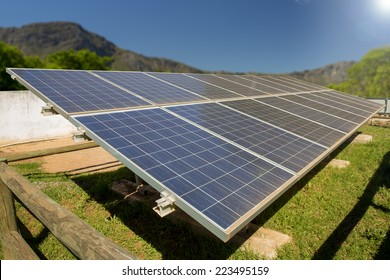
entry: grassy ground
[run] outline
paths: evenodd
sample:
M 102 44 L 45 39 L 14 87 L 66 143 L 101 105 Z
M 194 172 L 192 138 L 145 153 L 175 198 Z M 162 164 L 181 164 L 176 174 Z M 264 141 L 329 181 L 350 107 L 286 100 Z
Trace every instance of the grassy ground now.
M 331 156 L 350 161 L 351 165 L 346 169 L 337 169 L 320 165 L 313 170 L 265 211 L 255 219 L 254 223 L 288 234 L 293 238 L 293 242 L 282 247 L 278 253 L 278 259 L 390 259 L 390 129 L 370 126 L 365 126 L 360 130 L 375 137 L 370 144 L 352 144 L 342 147 Z M 111 183 L 123 179 L 133 179 L 133 174 L 125 168 L 109 173 L 68 176 L 64 174 L 46 174 L 41 171 L 38 163 L 16 165 L 17 170 L 39 187 L 52 198 L 73 212 L 108 237 L 140 258 L 147 259 L 258 259 L 263 257 L 247 249 L 241 249 L 235 244 L 225 244 L 215 239 L 195 233 L 185 222 L 175 223 L 157 216 L 150 207 L 138 202 L 128 203 L 112 193 L 108 189 Z M 19 204 L 16 204 L 17 214 L 20 220 L 22 235 L 41 258 L 54 259 L 74 259 L 74 256 Z M 3 258 L 0 246 L 0 258 Z

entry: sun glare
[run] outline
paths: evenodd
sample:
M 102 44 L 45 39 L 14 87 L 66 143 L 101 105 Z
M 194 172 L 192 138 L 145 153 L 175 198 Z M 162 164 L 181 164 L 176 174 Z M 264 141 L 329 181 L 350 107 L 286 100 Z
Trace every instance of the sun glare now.
M 377 2 L 378 8 L 384 12 L 390 12 L 390 0 L 376 0 Z

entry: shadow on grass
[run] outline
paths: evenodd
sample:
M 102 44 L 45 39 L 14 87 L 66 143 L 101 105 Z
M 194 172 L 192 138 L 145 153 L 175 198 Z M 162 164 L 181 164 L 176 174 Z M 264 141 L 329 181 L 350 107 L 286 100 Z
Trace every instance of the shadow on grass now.
M 130 202 L 124 200 L 112 192 L 107 189 L 114 182 L 123 179 L 134 181 L 134 174 L 126 168 L 121 168 L 116 171 L 72 177 L 73 181 L 87 192 L 92 198 L 105 207 L 110 214 L 118 218 L 132 231 L 148 243 L 160 253 L 163 259 L 178 259 L 182 260 L 195 259 L 227 259 L 238 249 L 238 245 L 228 243 L 226 244 L 215 238 L 195 232 L 191 228 L 185 221 L 178 221 L 174 222 L 168 219 L 161 218 L 153 211 L 151 206 L 146 203 L 134 201 Z
M 33 237 L 33 236 L 27 227 L 18 219 L 18 227 L 22 236 L 30 246 L 31 248 L 39 258 L 39 259 L 44 260 L 48 258 L 43 254 L 39 248 L 40 243 L 44 241 L 48 236 L 50 232 L 46 227 L 44 227 L 37 237 Z
M 256 217 L 254 221 L 257 225 L 262 226 L 270 219 L 293 197 L 315 177 L 332 159 L 336 158 L 339 153 L 346 147 L 351 143 L 348 140 L 342 144 L 322 161 L 291 187 L 274 202 L 269 206 L 257 217 Z
M 130 229 L 162 254 L 163 259 L 227 259 L 241 246 L 230 242 L 224 243 L 218 239 L 194 232 L 186 222 L 173 222 L 168 219 L 161 219 L 152 209 L 149 205 L 139 202 L 135 202 L 129 203 L 119 199 L 117 195 L 108 190 L 108 186 L 114 182 L 123 179 L 134 181 L 134 174 L 126 168 L 121 168 L 116 171 L 78 176 L 73 176 L 71 179 L 88 193 L 91 197 L 102 205 L 110 212 L 111 216 L 116 216 Z M 288 190 L 256 218 L 254 222 L 261 226 L 271 218 L 297 193 L 319 172 L 325 167 L 325 164 L 320 163 L 292 187 Z M 326 158 L 329 160 L 337 156 L 349 143 L 347 141 Z
M 313 259 L 333 259 L 343 243 L 365 214 L 370 206 L 375 206 L 373 203 L 373 198 L 381 186 L 385 186 L 389 187 L 390 175 L 390 151 L 383 158 L 381 164 L 366 187 L 364 192 L 357 203 L 354 207 L 316 252 L 313 257 Z M 390 252 L 389 231 L 386 237 L 374 258 L 377 259 L 390 259 Z M 388 212 L 390 209 L 379 209 Z

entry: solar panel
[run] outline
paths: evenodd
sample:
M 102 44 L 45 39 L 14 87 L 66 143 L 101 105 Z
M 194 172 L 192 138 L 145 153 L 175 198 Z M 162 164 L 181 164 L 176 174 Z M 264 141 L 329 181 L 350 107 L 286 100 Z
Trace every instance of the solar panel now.
M 174 204 L 183 210 L 221 239 L 227 241 L 300 178 L 345 140 L 382 106 L 374 103 L 288 77 L 220 75 L 124 72 L 14 69 L 6 69 L 9 73 L 44 100 L 52 104 L 57 111 L 77 126 L 83 128 L 89 136 L 153 187 L 173 198 Z
M 71 121 L 91 132 L 92 138 L 112 152 L 119 153 L 122 160 L 134 169 L 140 170 L 140 176 L 149 182 L 157 189 L 161 191 L 166 190 L 174 194 L 178 204 L 185 208 L 190 215 L 199 220 L 210 223 L 212 232 L 224 239 L 241 226 L 240 219 L 249 220 L 253 218 L 264 203 L 267 197 L 293 178 L 293 174 L 285 171 L 185 121 L 161 109 L 149 109 L 144 110 L 110 113 L 88 116 L 72 117 Z
M 242 97 L 234 92 L 194 79 L 183 74 L 173 73 L 149 73 L 150 75 L 185 89 L 195 93 L 206 98 L 210 99 L 214 99 L 235 98 Z
M 357 124 L 345 119 L 315 109 L 307 106 L 291 102 L 288 100 L 277 97 L 270 97 L 265 99 L 258 99 L 259 102 L 276 107 L 285 111 L 317 122 L 324 125 L 344 132 L 348 132 L 354 128 Z
M 376 110 L 382 106 L 376 103 L 353 96 L 345 94 L 335 91 L 327 91 L 322 94 L 324 97 L 339 101 L 341 103 L 345 103 L 365 111 L 367 112 L 371 112 L 372 110 Z
M 299 172 L 319 156 L 326 151 L 326 148 L 297 136 L 279 128 L 265 123 L 259 120 L 238 112 L 222 105 L 213 103 L 199 104 L 168 107 L 169 110 L 211 131 L 228 139 L 273 162 L 273 164 L 279 164 L 293 172 Z
M 253 96 L 266 95 L 266 93 L 260 90 L 239 84 L 235 82 L 220 78 L 220 77 L 212 75 L 204 74 L 186 74 L 189 76 L 202 81 L 215 85 L 220 87 L 234 92 L 242 96 Z
M 302 86 L 312 91 L 326 90 L 330 90 L 328 88 L 314 84 L 298 79 L 294 78 L 290 76 L 280 76 L 278 78 L 289 82 L 295 84 Z
M 239 75 L 219 74 L 215 74 L 215 76 L 231 81 L 235 82 L 239 84 L 244 85 L 251 88 L 256 89 L 264 93 L 271 94 L 281 93 L 285 93 L 286 91 L 279 89 L 275 87 L 268 86 L 264 84 L 258 83 L 245 78 L 245 76 Z
M 94 71 L 94 73 L 105 79 L 130 91 L 156 104 L 173 103 L 177 103 L 206 100 L 206 99 L 201 96 L 195 94 L 181 88 L 176 87 L 156 79 L 151 76 L 141 72 L 116 72 L 98 71 Z
M 237 101 L 231 101 L 221 103 L 225 105 L 257 118 L 261 120 L 289 131 L 325 146 L 330 147 L 345 135 L 345 133 L 340 132 L 312 121 L 300 117 L 292 114 L 253 100 L 241 100 Z
M 345 110 L 342 110 L 329 105 L 324 104 L 326 103 L 317 102 L 310 98 L 315 93 L 308 95 L 307 94 L 307 98 L 303 97 L 303 95 L 289 95 L 281 97 L 279 97 L 288 100 L 297 104 L 299 104 L 310 107 L 329 114 L 332 115 L 340 117 L 355 123 L 356 125 L 365 121 L 365 117 L 363 117 L 353 112 Z
M 291 86 L 286 86 L 279 84 L 275 83 L 275 81 L 269 80 L 269 78 L 265 76 L 258 77 L 260 76 L 243 75 L 242 78 L 253 82 L 253 83 L 261 85 L 270 87 L 278 90 L 280 92 L 272 92 L 275 93 L 290 93 L 294 92 L 295 93 L 301 91 L 296 89 L 289 87 Z
M 333 97 L 335 96 L 329 95 L 325 95 L 321 92 L 318 93 L 314 94 L 304 94 L 298 95 L 301 97 L 334 107 L 335 108 L 347 111 L 353 113 L 357 114 L 364 118 L 368 118 L 371 114 L 372 116 L 372 111 L 376 111 L 374 110 L 359 109 L 354 103 L 347 102 L 343 102 L 343 100 L 337 99 Z
M 62 111 L 66 114 L 94 111 L 118 109 L 125 108 L 147 106 L 151 104 L 149 103 L 85 71 L 65 70 L 46 70 L 24 69 L 12 69 L 11 72 L 23 84 L 30 89 L 45 101 L 51 103 L 58 111 Z

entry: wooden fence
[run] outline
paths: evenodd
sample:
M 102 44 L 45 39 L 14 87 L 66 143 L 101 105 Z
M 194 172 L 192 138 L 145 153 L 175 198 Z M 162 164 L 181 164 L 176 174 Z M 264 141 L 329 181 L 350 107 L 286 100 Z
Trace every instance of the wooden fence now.
M 12 168 L 4 163 L 0 163 L 0 236 L 3 243 L 4 259 L 38 259 L 38 257 L 25 241 L 18 231 L 14 202 L 14 196 L 43 224 L 50 230 L 57 239 L 61 242 L 76 256 L 80 259 L 91 259 L 95 260 L 102 259 L 137 259 L 133 255 L 117 245 L 68 210 L 59 205 Z

